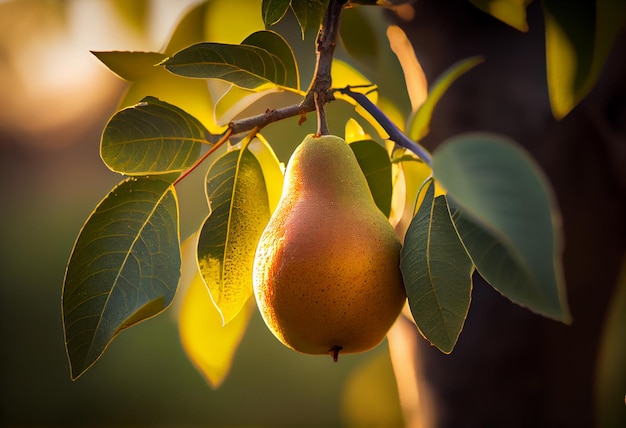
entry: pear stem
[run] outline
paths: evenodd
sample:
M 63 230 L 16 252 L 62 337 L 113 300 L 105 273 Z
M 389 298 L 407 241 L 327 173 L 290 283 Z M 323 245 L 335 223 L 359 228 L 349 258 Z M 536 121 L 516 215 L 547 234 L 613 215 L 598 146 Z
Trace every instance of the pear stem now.
M 325 112 L 323 103 L 318 99 L 320 98 L 318 94 L 314 92 L 314 97 L 317 114 L 317 119 L 318 127 L 316 135 L 320 136 L 323 135 L 328 135 L 329 133 L 328 125 Z

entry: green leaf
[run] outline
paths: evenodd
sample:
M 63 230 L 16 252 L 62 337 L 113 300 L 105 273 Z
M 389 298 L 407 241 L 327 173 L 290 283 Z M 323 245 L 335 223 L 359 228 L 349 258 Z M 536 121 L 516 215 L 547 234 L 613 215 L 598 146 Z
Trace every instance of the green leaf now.
M 424 200 L 407 231 L 401 255 L 401 268 L 411 311 L 421 334 L 444 353 L 450 353 L 456 344 L 468 312 L 471 297 L 473 265 L 458 237 L 450 216 L 446 199 L 444 195 L 435 198 L 435 187 L 432 179 L 427 182 L 422 190 L 425 194 Z
M 375 202 L 377 206 L 383 213 L 388 218 L 391 208 L 392 186 L 391 162 L 385 148 L 373 140 L 363 140 L 350 143 L 350 147 L 353 151 L 364 174 Z
M 246 89 L 256 89 L 262 86 L 274 84 L 288 88 L 299 89 L 299 77 L 293 54 L 290 48 L 282 37 L 272 31 L 262 31 L 250 36 L 247 40 L 250 44 L 199 43 L 182 50 L 162 63 L 166 69 L 175 74 L 187 77 L 202 78 L 214 78 L 226 81 Z
M 516 29 L 523 32 L 527 32 L 528 28 L 526 8 L 533 0 L 469 0 L 478 8 Z
M 437 79 L 429 90 L 429 94 L 426 100 L 416 112 L 412 116 L 407 124 L 408 136 L 413 140 L 418 141 L 428 134 L 430 122 L 435 108 L 439 101 L 452 84 L 462 75 L 483 61 L 481 57 L 472 57 L 457 62 L 445 71 L 444 74 Z
M 379 53 L 379 44 L 373 24 L 365 18 L 362 8 L 349 8 L 344 10 L 341 19 L 340 36 L 344 46 L 350 56 L 364 64 L 369 65 L 375 63 Z
M 262 169 L 256 158 L 248 148 L 228 152 L 217 160 L 209 169 L 206 179 L 206 193 L 210 203 L 211 211 L 202 227 L 198 244 L 198 261 L 203 278 L 219 311 L 225 324 L 232 320 L 239 312 L 252 293 L 252 269 L 257 243 L 270 217 L 270 211 L 267 192 Z
M 147 97 L 137 105 L 119 111 L 109 121 L 103 133 L 101 144 L 101 156 L 106 165 L 112 170 L 127 175 L 143 175 L 184 171 L 194 164 L 200 154 L 202 143 L 208 143 L 209 132 L 199 121 L 179 108 L 152 97 Z
M 299 72 L 294 53 L 285 39 L 279 34 L 273 31 L 266 30 L 254 32 L 244 39 L 241 45 L 255 46 L 266 50 L 276 57 L 280 62 L 286 71 L 286 83 L 280 86 L 292 89 L 300 90 L 300 81 Z
M 181 266 L 178 221 L 178 202 L 172 183 L 177 176 L 173 174 L 165 176 L 130 178 L 118 185 L 98 206 L 89 218 L 81 231 L 70 258 L 64 282 L 62 304 L 66 345 L 71 367 L 71 375 L 74 380 L 95 363 L 115 336 L 123 330 L 162 311 L 173 299 L 179 278 Z
M 291 0 L 291 7 L 295 15 L 300 26 L 303 39 L 307 30 L 311 30 L 317 32 L 322 22 L 325 13 L 328 6 L 329 0 Z
M 263 21 L 266 27 L 272 26 L 281 20 L 286 13 L 292 0 L 263 0 L 261 9 L 262 13 Z
M 434 153 L 433 160 L 434 175 L 447 190 L 450 198 L 462 211 L 461 215 L 456 214 L 455 220 L 464 243 L 479 273 L 496 289 L 513 301 L 545 316 L 564 321 L 569 321 L 561 263 L 562 244 L 561 239 L 560 218 L 547 181 L 532 159 L 515 144 L 502 138 L 487 134 L 470 134 L 448 140 Z
M 560 119 L 569 113 L 594 86 L 613 45 L 615 39 L 626 22 L 626 0 L 598 0 L 594 2 L 565 2 L 558 0 L 542 0 L 545 22 L 547 79 L 551 106 L 555 118 Z

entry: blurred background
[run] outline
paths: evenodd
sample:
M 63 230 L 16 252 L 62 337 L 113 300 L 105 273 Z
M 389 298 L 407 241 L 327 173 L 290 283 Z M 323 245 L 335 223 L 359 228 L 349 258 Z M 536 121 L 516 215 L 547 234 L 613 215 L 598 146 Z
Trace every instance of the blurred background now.
M 219 426 L 401 426 L 400 405 L 386 342 L 368 354 L 346 356 L 334 365 L 329 358 L 302 356 L 276 342 L 256 313 L 234 361 L 232 371 L 220 389 L 212 390 L 183 354 L 172 309 L 118 336 L 98 363 L 74 383 L 70 379 L 61 319 L 61 291 L 66 264 L 80 228 L 98 202 L 122 179 L 104 166 L 99 157 L 100 134 L 128 86 L 94 57 L 89 51 L 125 50 L 158 51 L 165 45 L 178 20 L 199 0 L 0 0 L 0 325 L 2 336 L 0 360 L 0 426 L 151 426 L 174 427 Z M 477 279 L 469 316 L 454 353 L 446 356 L 433 349 L 412 327 L 390 339 L 393 348 L 413 361 L 395 367 L 405 397 L 435 402 L 436 420 L 456 426 L 591 426 L 604 396 L 596 391 L 605 380 L 617 402 L 607 402 L 623 421 L 626 415 L 622 400 L 626 383 L 624 359 L 624 310 L 618 306 L 618 281 L 621 277 L 622 303 L 626 274 L 619 275 L 626 248 L 626 68 L 623 59 L 626 37 L 623 30 L 593 91 L 562 121 L 554 121 L 548 101 L 541 2 L 535 1 L 528 7 L 530 32 L 524 34 L 505 25 L 463 0 L 424 0 L 411 2 L 415 11 L 409 20 L 395 18 L 410 38 L 430 83 L 454 62 L 477 54 L 485 56 L 485 63 L 459 80 L 438 106 L 423 145 L 431 149 L 453 135 L 477 129 L 505 134 L 524 146 L 546 171 L 561 207 L 565 237 L 564 267 L 574 324 L 566 326 L 538 316 L 511 303 Z M 616 327 L 607 335 L 608 324 Z
M 383 426 L 399 426 L 401 422 L 395 383 L 386 344 L 360 356 L 345 356 L 335 365 L 330 358 L 303 356 L 289 350 L 276 341 L 256 313 L 234 361 L 231 373 L 219 390 L 212 390 L 183 354 L 172 309 L 119 335 L 99 362 L 76 382 L 71 381 L 65 351 L 61 315 L 61 291 L 66 264 L 79 229 L 97 204 L 122 177 L 109 171 L 99 159 L 100 134 L 125 90 L 125 84 L 93 56 L 90 51 L 124 50 L 159 51 L 183 14 L 198 0 L 117 1 L 113 0 L 0 0 L 0 237 L 0 327 L 2 331 L 0 372 L 0 426 L 152 426 L 173 427 L 216 426 L 295 426 L 302 423 L 313 426 L 346 426 L 379 420 Z

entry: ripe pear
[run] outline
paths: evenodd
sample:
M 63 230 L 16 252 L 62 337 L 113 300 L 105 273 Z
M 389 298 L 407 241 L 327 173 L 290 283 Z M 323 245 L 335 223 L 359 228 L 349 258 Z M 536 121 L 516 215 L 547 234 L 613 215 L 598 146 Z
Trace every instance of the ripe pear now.
M 308 135 L 294 152 L 287 166 L 281 198 L 259 241 L 255 256 L 253 275 L 254 294 L 264 321 L 276 337 L 285 345 L 299 352 L 310 354 L 330 354 L 336 362 L 339 353 L 354 353 L 369 350 L 380 343 L 398 316 L 406 300 L 406 294 L 399 267 L 401 244 L 391 224 L 375 204 L 367 183 L 354 154 L 346 142 L 338 137 Z

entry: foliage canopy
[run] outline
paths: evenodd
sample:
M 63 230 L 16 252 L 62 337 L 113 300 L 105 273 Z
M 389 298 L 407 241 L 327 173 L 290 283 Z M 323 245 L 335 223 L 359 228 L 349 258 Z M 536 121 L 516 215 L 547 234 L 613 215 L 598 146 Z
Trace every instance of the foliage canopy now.
M 162 52 L 94 52 L 97 58 L 130 84 L 117 112 L 111 117 L 102 134 L 101 155 L 107 167 L 127 177 L 103 199 L 82 228 L 69 261 L 63 289 L 63 322 L 72 378 L 77 378 L 93 365 L 120 331 L 163 311 L 172 301 L 177 290 L 183 302 L 179 315 L 180 338 L 190 358 L 214 387 L 227 375 L 230 362 L 250 318 L 252 285 L 251 270 L 256 244 L 281 194 L 283 167 L 295 145 L 307 132 L 296 127 L 317 110 L 319 130 L 343 135 L 353 148 L 377 205 L 404 239 L 401 266 L 410 308 L 420 333 L 442 352 L 452 352 L 471 304 L 472 276 L 476 271 L 507 298 L 547 317 L 569 322 L 561 264 L 562 245 L 559 213 L 547 181 L 533 160 L 511 141 L 500 136 L 477 133 L 461 135 L 443 143 L 432 155 L 420 146 L 437 103 L 462 75 L 480 65 L 482 58 L 461 59 L 429 87 L 409 42 L 398 27 L 388 30 L 379 9 L 390 6 L 384 1 L 353 0 L 344 12 L 344 2 L 333 0 L 246 0 L 225 8 L 225 0 L 201 1 L 185 15 Z M 547 81 L 555 117 L 563 117 L 592 87 L 607 53 L 605 47 L 620 26 L 605 0 L 596 2 L 596 21 L 584 27 L 586 39 L 581 41 L 556 1 L 543 0 L 546 22 Z M 191 236 L 180 238 L 177 185 L 197 168 L 205 168 L 205 198 L 210 213 Z M 524 11 L 530 0 L 471 0 L 473 4 L 521 31 L 528 31 Z M 378 41 L 376 55 L 390 59 L 391 67 L 365 70 L 358 44 L 348 42 L 351 32 Z M 386 92 L 375 84 L 390 79 L 407 82 L 405 92 Z M 227 23 L 232 27 L 219 34 L 207 22 Z M 315 72 L 299 65 L 310 64 L 317 51 Z M 346 39 L 335 55 L 333 42 Z M 338 35 L 342 12 L 348 19 Z M 325 116 L 324 103 L 337 114 Z M 567 55 L 582 58 L 575 64 Z M 329 37 L 332 49 L 323 45 Z

